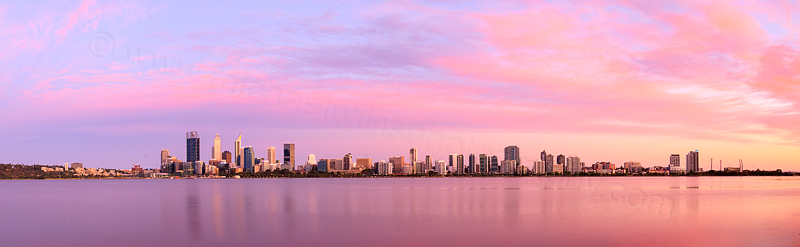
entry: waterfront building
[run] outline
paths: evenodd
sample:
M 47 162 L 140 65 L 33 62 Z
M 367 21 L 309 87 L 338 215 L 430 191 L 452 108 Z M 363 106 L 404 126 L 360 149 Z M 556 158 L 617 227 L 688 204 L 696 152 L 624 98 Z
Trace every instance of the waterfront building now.
M 232 155 L 230 151 L 223 151 L 221 157 L 222 161 L 223 161 L 228 164 L 233 164 L 231 163 L 232 159 Z
M 382 175 L 388 175 L 393 174 L 393 170 L 394 170 L 393 166 L 394 164 L 390 162 L 384 161 L 386 160 L 382 160 L 378 162 L 375 165 L 377 169 L 377 174 Z
M 306 172 L 315 171 L 317 170 L 317 165 L 318 165 L 314 154 L 309 154 L 307 162 L 305 164 L 305 170 Z
M 435 163 L 435 168 L 437 172 L 441 175 L 446 175 L 447 173 L 447 165 L 445 161 L 443 160 L 436 160 Z
M 546 173 L 553 173 L 554 171 L 554 158 L 552 154 L 547 154 L 545 157 L 544 162 L 545 160 L 545 169 Z
M 671 154 L 670 157 L 669 167 L 680 167 L 680 155 L 678 154 Z
M 331 172 L 330 160 L 328 159 L 320 159 L 317 163 L 317 171 L 320 172 L 325 172 L 323 173 Z
M 424 170 L 425 164 L 425 162 L 423 161 L 417 161 L 412 164 L 414 168 L 414 173 L 418 173 L 421 174 L 426 173 L 425 168 Z
M 278 160 L 276 154 L 276 148 L 273 146 L 271 146 L 267 148 L 267 153 L 266 158 L 268 162 L 266 163 L 269 164 L 277 164 L 278 162 Z
M 359 158 L 357 159 L 356 160 L 356 167 L 360 167 L 363 169 L 374 169 L 373 165 L 372 160 L 371 158 Z
M 413 166 L 406 166 L 402 167 L 402 173 L 405 174 L 413 174 L 414 170 L 413 172 Z
M 235 165 L 238 169 L 239 168 L 242 166 L 242 163 L 241 163 L 243 159 L 242 156 L 242 146 L 241 142 L 242 138 L 241 131 L 240 133 L 236 140 L 235 141 L 234 149 L 235 155 Z
M 454 174 L 460 174 L 464 173 L 464 165 L 463 154 L 450 154 L 449 157 L 449 166 L 451 166 Z
M 197 131 L 191 131 L 186 133 L 186 142 L 187 158 L 187 162 L 192 162 L 199 161 L 200 159 L 200 140 Z
M 554 164 L 553 167 L 553 173 L 558 174 L 560 174 L 564 172 L 564 165 L 560 164 Z
M 492 155 L 490 159 L 490 173 L 494 174 L 499 173 L 499 163 L 498 158 L 496 155 Z
M 221 139 L 218 133 L 217 133 L 215 139 L 214 137 L 214 142 L 212 146 L 212 160 L 220 161 L 222 160 L 221 147 Z
M 479 157 L 479 173 L 484 174 L 488 174 L 490 169 L 490 157 L 485 154 L 480 154 Z
M 566 158 L 565 163 L 565 172 L 568 172 L 573 174 L 581 172 L 582 165 L 581 164 L 580 158 L 575 156 L 571 156 Z
M 560 155 L 556 156 L 556 164 L 565 165 L 566 161 L 565 163 L 565 156 L 562 154 L 558 154 Z
M 255 159 L 255 155 L 254 150 L 252 146 L 247 146 L 243 148 L 243 167 L 245 171 L 250 172 L 254 172 Z
M 639 173 L 641 173 L 643 169 L 641 163 L 642 162 L 632 161 L 627 161 L 629 162 L 625 162 L 623 166 L 626 171 L 626 172 L 634 174 Z
M 425 164 L 424 173 L 428 173 L 429 171 L 433 171 L 433 165 L 432 160 L 430 155 L 426 155 L 425 160 Z
M 343 158 L 343 166 L 342 170 L 348 170 L 352 168 L 353 168 L 353 161 L 354 161 L 352 156 L 351 153 L 347 153 Z
M 700 171 L 699 166 L 699 153 L 696 149 L 695 151 L 691 151 L 687 154 L 686 159 L 686 172 L 698 172 Z
M 169 150 L 167 149 L 162 149 L 161 152 L 161 164 L 162 166 L 166 164 L 169 160 L 170 155 L 169 154 Z M 67 168 L 66 165 L 65 168 Z
M 517 167 L 516 160 L 503 160 L 501 165 L 500 168 L 500 173 L 503 174 L 514 174 L 516 171 Z
M 509 146 L 505 147 L 504 152 L 504 160 L 514 160 L 516 164 L 521 164 L 521 160 L 519 147 L 517 146 L 511 145 L 513 146 Z
M 477 158 L 478 158 L 475 153 L 471 153 L 468 157 L 468 173 L 472 174 L 476 174 L 479 173 L 479 167 L 477 161 L 478 161 Z
M 544 174 L 546 173 L 545 168 L 545 162 L 543 161 L 534 161 L 532 169 L 532 173 L 535 174 Z
M 281 169 L 294 170 L 294 166 L 296 165 L 295 160 L 295 144 L 293 143 L 287 143 L 285 144 L 284 145 L 283 164 L 281 165 Z
M 413 165 L 418 160 L 417 149 L 415 148 L 411 148 L 410 151 L 409 159 L 409 163 Z
M 404 164 L 404 157 L 402 156 L 393 156 L 395 157 L 390 157 L 388 162 L 392 163 L 393 165 L 393 170 L 392 172 L 393 174 L 397 174 L 402 173 L 402 167 Z

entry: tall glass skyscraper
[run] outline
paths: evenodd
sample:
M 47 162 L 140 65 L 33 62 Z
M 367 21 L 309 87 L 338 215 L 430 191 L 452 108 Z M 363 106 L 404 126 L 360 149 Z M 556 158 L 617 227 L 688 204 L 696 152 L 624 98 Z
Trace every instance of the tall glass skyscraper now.
M 243 158 L 244 170 L 250 172 L 254 172 L 255 157 L 254 150 L 252 146 L 247 146 L 243 148 Z
M 294 170 L 296 164 L 295 161 L 295 144 L 291 143 L 286 143 L 288 144 L 284 144 L 284 161 L 282 166 L 280 167 L 283 169 Z
M 504 160 L 512 160 L 516 161 L 516 164 L 521 164 L 520 151 L 518 146 L 509 146 L 504 148 Z
M 187 146 L 186 151 L 187 149 L 187 155 L 186 162 L 192 162 L 199 161 L 200 159 L 200 140 L 197 131 L 191 131 L 186 133 L 186 140 Z

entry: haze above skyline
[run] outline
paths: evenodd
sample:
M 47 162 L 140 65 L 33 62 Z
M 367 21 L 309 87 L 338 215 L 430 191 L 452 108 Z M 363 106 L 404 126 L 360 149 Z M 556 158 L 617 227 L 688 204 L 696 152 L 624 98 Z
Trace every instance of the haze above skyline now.
M 800 3 L 787 1 L 711 1 L 582 1 L 577 3 L 554 1 L 465 2 L 459 1 L 283 1 L 216 3 L 142 1 L 134 3 L 115 1 L 49 2 L 13 2 L 0 4 L 0 55 L 0 134 L 5 138 L 0 147 L 2 163 L 55 164 L 80 161 L 90 167 L 130 169 L 132 162 L 150 168 L 158 168 L 160 149 L 168 149 L 178 158 L 185 159 L 185 132 L 197 130 L 201 139 L 201 160 L 209 160 L 214 134 L 221 134 L 223 150 L 233 151 L 233 141 L 241 129 L 245 146 L 255 146 L 257 157 L 264 157 L 268 145 L 281 149 L 283 143 L 297 143 L 297 161 L 304 161 L 311 152 L 318 158 L 340 158 L 346 153 L 379 161 L 397 155 L 407 156 L 411 146 L 440 160 L 450 153 L 487 153 L 502 156 L 503 147 L 516 144 L 521 149 L 523 164 L 529 167 L 541 152 L 579 156 L 587 165 L 599 161 L 640 161 L 645 167 L 668 164 L 670 153 L 685 155 L 691 150 L 700 150 L 700 168 L 709 169 L 711 157 L 733 167 L 743 158 L 746 168 L 800 170 Z

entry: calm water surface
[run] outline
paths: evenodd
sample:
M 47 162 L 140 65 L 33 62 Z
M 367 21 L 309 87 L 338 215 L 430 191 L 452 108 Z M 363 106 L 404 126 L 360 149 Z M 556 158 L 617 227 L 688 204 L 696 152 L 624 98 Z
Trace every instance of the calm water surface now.
M 0 246 L 800 246 L 800 177 L 615 177 L 579 178 L 505 178 L 255 179 L 196 180 L 92 180 L 0 181 Z

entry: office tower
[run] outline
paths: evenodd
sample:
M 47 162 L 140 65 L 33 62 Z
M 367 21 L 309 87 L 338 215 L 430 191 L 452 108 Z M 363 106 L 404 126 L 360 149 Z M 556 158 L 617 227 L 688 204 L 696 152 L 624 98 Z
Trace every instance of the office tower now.
M 500 167 L 500 173 L 505 174 L 514 174 L 516 170 L 516 160 L 503 160 Z
M 543 161 L 534 161 L 532 169 L 532 173 L 537 174 L 545 174 L 545 162 Z
M 410 164 L 414 165 L 413 164 L 418 160 L 417 152 L 417 149 L 415 148 L 411 148 L 410 150 L 410 154 L 409 158 L 410 160 Z
M 221 157 L 222 161 L 224 161 L 229 165 L 231 164 L 232 156 L 231 152 L 229 151 L 223 151 Z
M 347 153 L 343 158 L 343 163 L 344 165 L 342 170 L 349 170 L 353 165 L 353 158 L 351 154 L 352 153 Z
M 556 164 L 564 165 L 565 163 L 565 156 L 562 154 L 558 154 L 560 155 L 556 156 Z
M 414 173 L 422 174 L 426 173 L 425 168 L 425 162 L 423 161 L 417 161 L 413 164 Z
M 581 172 L 581 166 L 580 157 L 571 156 L 566 158 L 565 167 L 565 171 L 567 172 L 574 173 L 572 174 Z
M 357 167 L 361 167 L 363 169 L 374 169 L 373 164 L 371 158 L 359 158 L 357 159 L 356 160 L 356 165 Z
M 169 159 L 169 150 L 167 149 L 162 149 L 161 152 L 161 164 L 163 165 L 168 163 Z M 66 169 L 66 166 L 65 167 Z
M 484 174 L 488 174 L 490 169 L 490 161 L 489 157 L 485 154 L 480 154 L 479 157 L 479 173 Z
M 199 161 L 200 159 L 200 140 L 197 131 L 189 131 L 191 132 L 186 132 L 187 162 L 192 162 Z
M 388 162 L 384 160 L 380 160 L 382 161 L 377 162 L 376 166 L 377 170 L 377 174 L 382 175 L 388 175 L 393 174 L 394 169 L 394 165 L 392 162 Z
M 335 172 L 342 172 L 346 171 L 344 162 L 345 161 L 341 158 L 337 159 L 329 159 L 330 171 Z
M 318 165 L 314 154 L 309 154 L 307 162 L 305 163 L 306 169 L 304 169 L 308 172 L 312 171 L 316 171 Z
M 428 173 L 428 172 L 433 170 L 433 164 L 430 155 L 426 155 L 425 160 L 425 166 L 424 173 Z
M 521 164 L 520 152 L 519 147 L 515 146 L 509 146 L 504 148 L 504 160 L 512 160 L 516 161 L 516 164 Z
M 241 168 L 242 163 L 242 152 L 241 139 L 242 141 L 241 131 L 240 133 L 236 140 L 235 141 L 235 145 L 234 149 L 235 155 L 235 163 L 237 168 Z
M 680 155 L 678 154 L 671 154 L 670 157 L 669 167 L 680 167 Z
M 268 164 L 276 164 L 277 162 L 276 149 L 274 146 L 270 146 L 267 150 L 267 155 L 266 157 L 268 161 L 267 165 Z
M 477 156 L 473 153 L 471 153 L 468 158 L 468 171 L 470 174 L 474 174 L 478 173 L 478 169 Z
M 284 144 L 284 162 L 280 169 L 283 169 L 294 170 L 295 162 L 295 144 L 291 143 L 286 143 L 288 144 Z
M 436 160 L 435 163 L 435 168 L 437 172 L 441 175 L 446 175 L 447 173 L 447 166 L 445 161 L 443 160 Z
M 222 160 L 221 153 L 221 139 L 218 133 L 217 133 L 215 139 L 214 137 L 214 142 L 212 148 L 212 160 L 220 161 Z
M 490 173 L 494 174 L 499 173 L 499 163 L 498 158 L 496 155 L 492 155 L 490 159 L 491 160 L 490 163 L 491 167 L 490 168 Z
M 250 172 L 254 172 L 255 158 L 255 154 L 252 146 L 247 146 L 243 148 L 243 167 L 245 171 Z
M 402 167 L 404 163 L 404 157 L 402 156 L 395 156 L 389 158 L 389 162 L 393 164 L 393 169 L 392 173 L 394 174 L 398 174 L 402 173 Z
M 696 149 L 695 151 L 691 151 L 687 154 L 686 159 L 687 159 L 686 164 L 686 172 L 698 172 L 699 170 L 699 153 Z
M 545 169 L 546 173 L 553 173 L 554 171 L 553 166 L 554 168 L 554 158 L 552 154 L 547 154 L 544 160 L 545 162 Z

